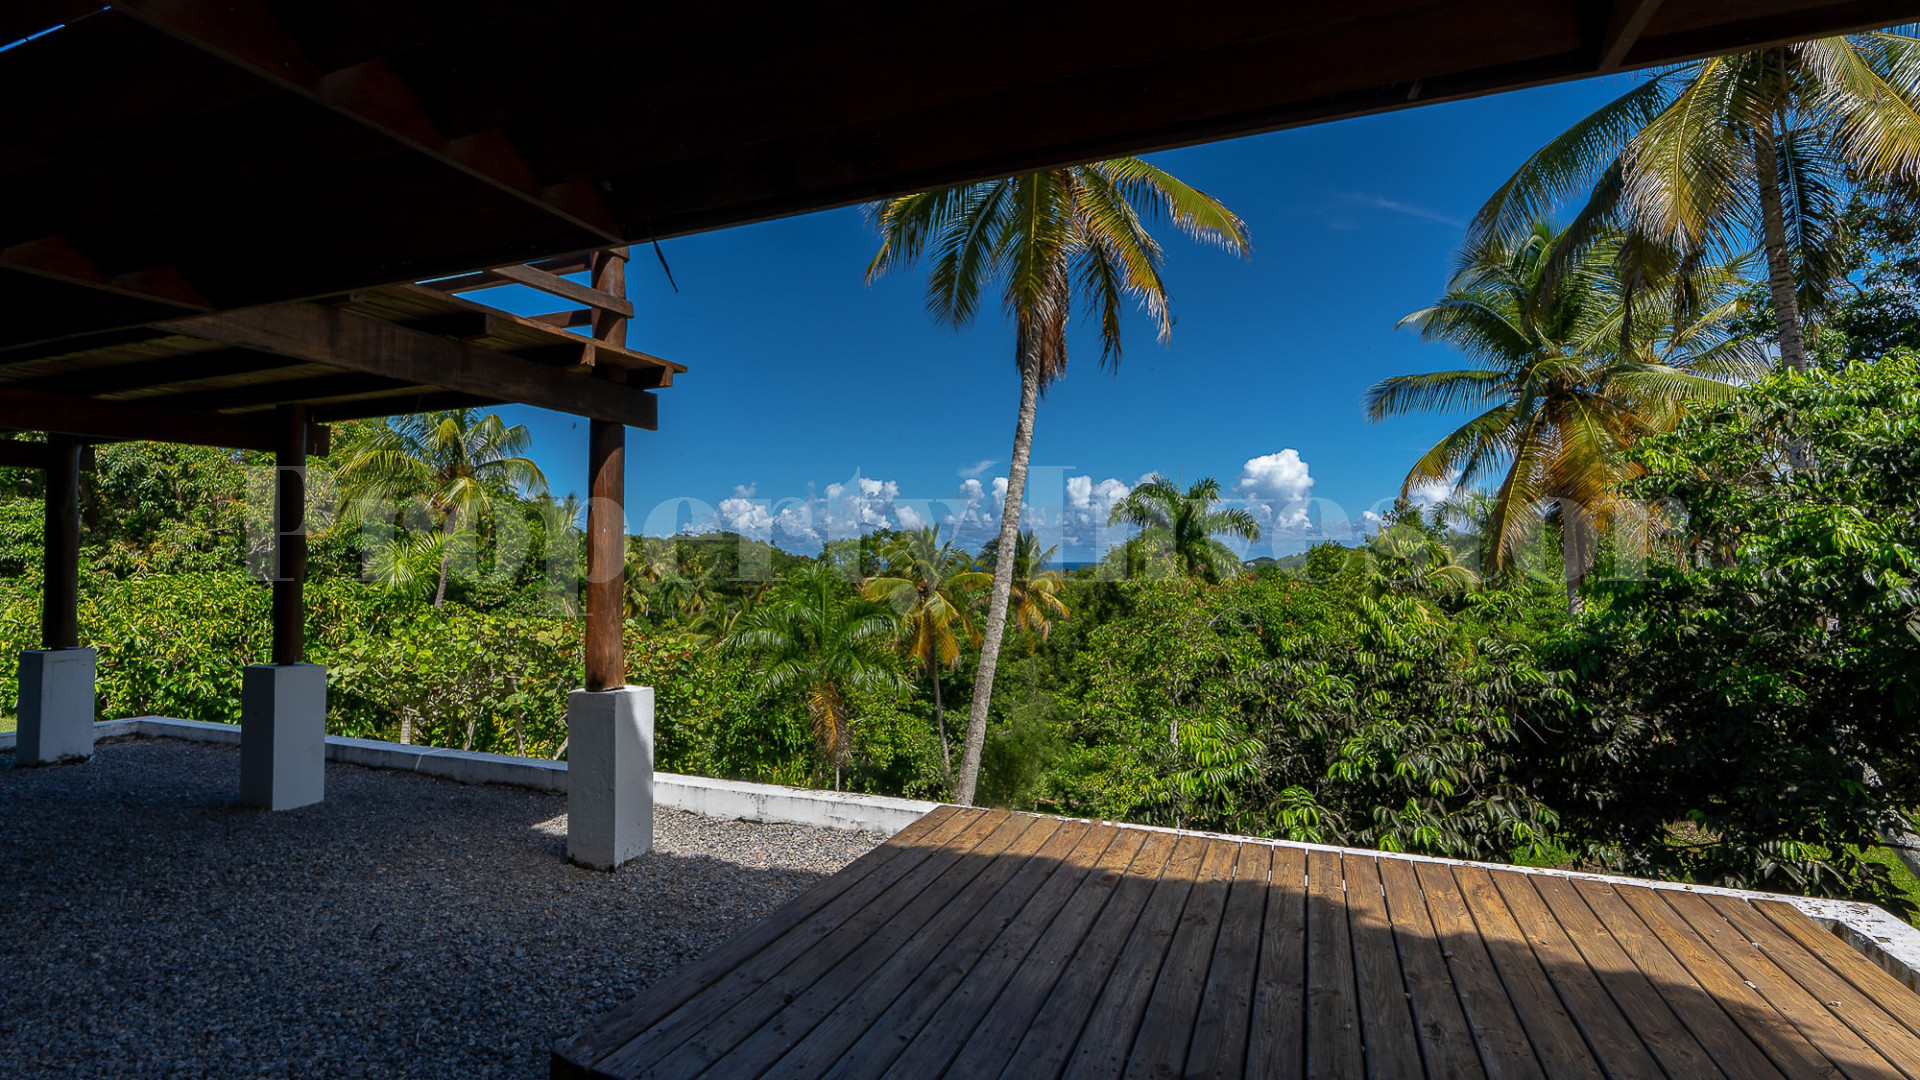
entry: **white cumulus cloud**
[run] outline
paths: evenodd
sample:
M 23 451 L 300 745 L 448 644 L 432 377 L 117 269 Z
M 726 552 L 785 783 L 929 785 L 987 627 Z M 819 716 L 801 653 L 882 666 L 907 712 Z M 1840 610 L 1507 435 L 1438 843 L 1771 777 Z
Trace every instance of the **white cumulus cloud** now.
M 1235 489 L 1265 530 L 1297 530 L 1308 525 L 1311 494 L 1314 482 L 1307 464 L 1293 447 L 1252 458 L 1243 464 Z
M 1446 479 L 1433 479 L 1414 486 L 1407 491 L 1407 496 L 1411 502 L 1424 509 L 1445 501 L 1451 496 L 1461 474 L 1459 470 L 1452 470 Z

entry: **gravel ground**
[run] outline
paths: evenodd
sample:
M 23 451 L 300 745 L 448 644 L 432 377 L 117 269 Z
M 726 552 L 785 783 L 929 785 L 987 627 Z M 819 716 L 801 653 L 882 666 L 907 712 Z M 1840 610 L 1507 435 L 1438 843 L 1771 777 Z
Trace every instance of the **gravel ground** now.
M 0 762 L 0 1077 L 546 1076 L 549 1045 L 757 920 L 882 841 L 876 835 L 712 819 L 664 809 L 656 815 L 656 851 L 615 874 L 588 872 L 564 862 L 565 796 L 329 764 L 325 804 L 273 815 L 236 806 L 238 749 L 145 738 L 104 743 L 88 765 L 28 770 Z

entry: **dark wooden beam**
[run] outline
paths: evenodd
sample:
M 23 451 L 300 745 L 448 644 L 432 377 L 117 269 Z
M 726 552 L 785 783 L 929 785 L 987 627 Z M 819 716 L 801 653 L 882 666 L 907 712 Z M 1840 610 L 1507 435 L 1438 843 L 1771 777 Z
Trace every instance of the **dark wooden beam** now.
M 272 662 L 278 666 L 302 663 L 304 656 L 304 585 L 307 569 L 308 548 L 305 527 L 305 474 L 308 439 L 308 411 L 304 405 L 281 406 L 273 416 L 278 438 L 275 454 L 276 476 L 274 564 L 275 574 L 272 584 Z
M 617 422 L 591 420 L 589 434 L 588 574 L 585 637 L 585 689 L 596 691 L 613 689 L 626 685 L 622 632 L 624 597 L 625 527 L 625 427 Z
M 593 309 L 571 309 L 564 311 L 528 316 L 528 320 L 563 329 L 569 329 L 593 325 Z
M 437 388 L 406 383 L 361 373 L 332 374 L 138 399 L 168 408 L 198 411 L 248 410 L 299 403 L 316 406 L 329 399 L 357 397 L 389 396 L 395 392 L 431 393 Z
M 438 391 L 430 393 L 406 394 L 366 398 L 343 402 L 312 405 L 311 415 L 316 422 L 327 423 L 474 407 L 490 407 L 509 403 L 498 399 L 446 391 Z
M 1600 48 L 1600 56 L 1595 70 L 1600 73 L 1611 73 L 1621 69 L 1630 51 L 1639 39 L 1661 4 L 1662 0 L 1613 0 Z
M 1709 21 L 1691 29 L 1665 32 L 1657 18 L 1628 53 L 1623 66 L 1633 68 L 1689 61 L 1730 52 L 1756 50 L 1819 37 L 1831 36 L 1914 22 L 1917 13 L 1911 0 L 1843 0 L 1833 3 L 1797 5 L 1782 9 L 1764 10 L 1771 5 L 1753 5 L 1760 10 L 1748 19 L 1734 16 L 1747 13 L 1747 4 L 1724 4 L 1728 17 Z M 1670 0 L 1664 11 L 1670 14 L 1675 4 Z
M 581 181 L 542 186 L 505 130 L 493 129 L 450 140 L 443 135 L 408 83 L 384 58 L 377 57 L 338 71 L 321 71 L 261 0 L 109 0 L 111 8 L 212 56 L 377 132 L 425 158 L 470 177 L 604 242 L 621 242 L 620 227 L 596 185 Z
M 144 390 L 201 380 L 259 373 L 293 366 L 287 360 L 249 350 L 221 349 L 213 351 L 161 357 L 155 359 L 28 377 L 6 383 L 8 387 L 53 393 L 98 396 Z
M 47 442 L 31 442 L 13 439 L 0 439 L 0 466 L 27 469 L 48 469 L 50 457 L 55 453 Z M 94 445 L 82 444 L 79 464 L 80 472 L 90 472 L 96 469 L 96 457 Z
M 499 401 L 511 401 L 648 429 L 657 427 L 657 400 L 651 393 L 582 372 L 545 367 L 512 356 L 337 309 L 298 302 L 163 323 L 162 330 L 388 377 L 407 383 L 433 386 Z
M 440 312 L 399 321 L 407 328 L 444 337 L 469 340 L 487 336 L 489 329 L 489 319 L 484 312 L 464 311 Z
M 527 286 L 598 309 L 616 313 L 623 317 L 631 317 L 633 313 L 632 303 L 622 296 L 617 296 L 600 289 L 577 283 L 555 274 L 525 266 L 497 267 L 493 272 L 509 281 Z
M 42 648 L 52 650 L 79 646 L 78 616 L 80 524 L 78 485 L 81 447 L 78 441 L 66 435 L 53 435 L 46 445 L 46 474 L 43 543 L 44 574 L 42 616 Z
M 270 417 L 248 417 L 168 409 L 135 403 L 107 401 L 0 387 L 0 428 L 35 431 L 97 439 L 153 441 L 272 452 L 279 444 Z M 315 453 L 325 453 L 328 433 L 324 427 L 315 427 L 311 433 Z
M 34 275 L 122 297 L 166 305 L 184 311 L 207 311 L 214 306 L 177 267 L 163 266 L 115 275 L 106 274 L 69 236 L 52 235 L 0 248 L 0 267 Z
M 508 284 L 511 280 L 492 270 L 484 270 L 454 277 L 425 281 L 421 285 L 443 292 L 458 293 Z M 590 253 L 581 253 L 534 260 L 523 265 L 554 274 L 567 274 L 580 272 L 588 269 L 591 257 Z

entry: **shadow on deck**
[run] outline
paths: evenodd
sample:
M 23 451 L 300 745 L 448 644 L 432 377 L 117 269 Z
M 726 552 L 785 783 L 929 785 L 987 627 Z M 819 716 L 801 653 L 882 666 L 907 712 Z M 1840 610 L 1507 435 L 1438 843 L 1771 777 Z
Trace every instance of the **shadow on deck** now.
M 1900 1077 L 1920 1063 L 1920 998 L 1790 905 L 1773 899 L 1093 823 L 944 807 L 704 959 L 554 1048 L 555 1077 L 1058 1077 L 1303 1075 L 1333 1077 Z

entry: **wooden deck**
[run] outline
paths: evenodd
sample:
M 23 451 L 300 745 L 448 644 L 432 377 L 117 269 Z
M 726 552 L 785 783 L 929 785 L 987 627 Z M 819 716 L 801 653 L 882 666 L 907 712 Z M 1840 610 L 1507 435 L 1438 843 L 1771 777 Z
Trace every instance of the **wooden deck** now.
M 1248 1077 L 1843 1077 L 1855 1080 L 1920 1076 L 1920 997 L 1790 905 L 1780 902 L 989 811 L 941 808 L 742 935 L 554 1049 L 554 1075 L 632 1078 L 749 1077 Z

